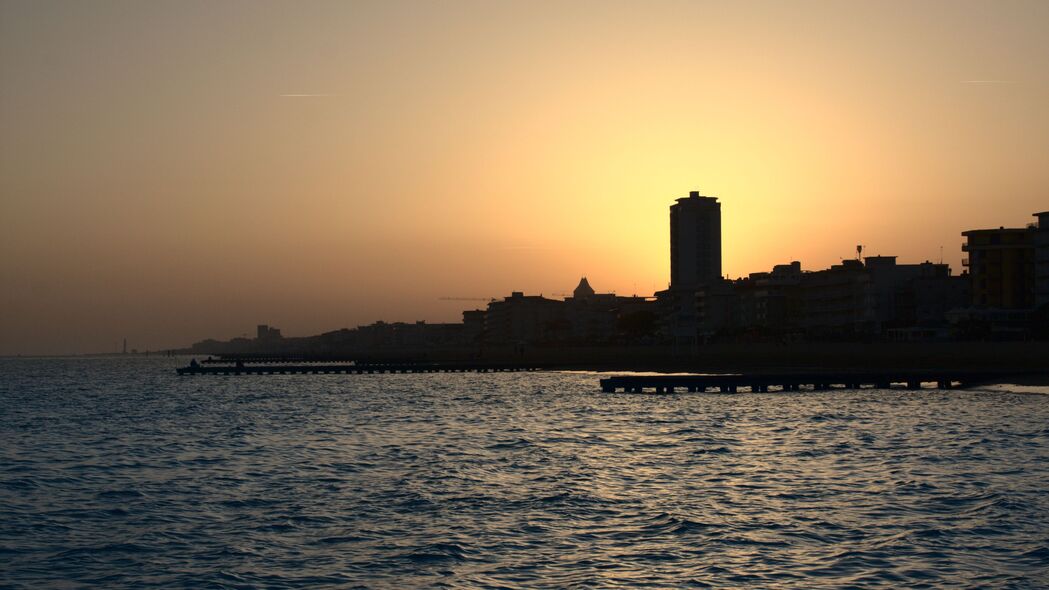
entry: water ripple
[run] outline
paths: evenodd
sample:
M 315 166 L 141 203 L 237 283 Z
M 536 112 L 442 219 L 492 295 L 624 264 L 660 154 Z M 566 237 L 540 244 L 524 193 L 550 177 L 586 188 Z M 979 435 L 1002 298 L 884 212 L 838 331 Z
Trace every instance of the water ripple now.
M 1049 388 L 999 386 L 973 391 L 850 391 L 652 396 L 600 394 L 593 375 L 583 373 L 276 376 L 261 378 L 176 378 L 170 359 L 0 359 L 0 587 L 215 588 L 620 588 L 653 587 L 866 588 L 1049 587 L 1049 427 Z

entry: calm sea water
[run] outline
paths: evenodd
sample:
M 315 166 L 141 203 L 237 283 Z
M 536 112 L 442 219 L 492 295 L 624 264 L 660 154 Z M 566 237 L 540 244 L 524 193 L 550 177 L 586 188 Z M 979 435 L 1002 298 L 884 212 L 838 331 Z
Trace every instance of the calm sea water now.
M 449 588 L 674 587 L 820 588 L 824 587 L 1049 588 L 1049 388 L 1002 386 L 964 391 L 863 390 L 813 393 L 636 395 L 599 393 L 596 375 L 579 373 L 216 377 L 177 377 L 171 368 L 185 359 L 0 359 L 0 586 L 19 588 L 99 586 L 117 588 L 445 587 Z

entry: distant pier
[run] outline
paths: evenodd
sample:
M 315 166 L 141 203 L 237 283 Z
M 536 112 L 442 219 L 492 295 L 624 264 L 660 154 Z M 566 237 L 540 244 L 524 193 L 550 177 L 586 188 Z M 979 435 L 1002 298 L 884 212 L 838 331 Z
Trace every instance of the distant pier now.
M 219 364 L 215 361 L 203 361 L 208 364 L 192 365 L 175 369 L 179 375 L 278 375 L 311 374 L 376 374 L 391 373 L 402 374 L 425 373 L 476 373 L 538 371 L 539 367 L 506 364 L 430 363 L 390 363 L 362 364 L 350 363 L 338 364 L 316 361 L 305 364 L 263 363 L 257 361 L 249 363 Z
M 939 389 L 952 389 L 996 381 L 1016 373 L 919 371 L 900 371 L 896 372 L 838 372 L 798 374 L 756 374 L 620 376 L 600 379 L 602 392 L 644 393 L 707 392 L 736 393 L 742 391 L 758 392 L 873 388 L 888 389 L 895 385 L 912 390 L 921 389 L 927 384 Z
M 295 354 L 228 354 L 226 355 L 210 356 L 199 361 L 200 364 L 219 365 L 240 363 L 245 364 L 311 364 L 315 363 L 338 364 L 417 364 L 424 361 L 413 358 L 403 358 L 383 360 L 368 359 L 358 355 L 346 356 Z
M 795 373 L 668 374 L 614 376 L 600 379 L 600 389 L 607 393 L 699 393 L 780 392 L 875 388 L 880 389 L 901 388 L 916 390 L 928 388 L 955 389 L 1035 375 L 1049 379 L 1046 371 L 903 370 L 837 371 Z M 175 369 L 179 375 L 277 375 L 475 373 L 531 372 L 566 368 L 538 363 L 433 362 L 354 360 L 334 359 L 330 357 L 246 356 L 238 358 L 211 358 Z

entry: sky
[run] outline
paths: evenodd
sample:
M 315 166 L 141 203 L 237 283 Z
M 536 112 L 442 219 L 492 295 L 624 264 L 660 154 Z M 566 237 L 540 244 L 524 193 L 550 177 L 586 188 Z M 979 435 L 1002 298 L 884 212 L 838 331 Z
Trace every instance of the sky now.
M 57 354 L 117 351 L 126 337 L 129 347 L 152 350 L 253 333 L 256 323 L 276 324 L 287 335 L 307 335 L 377 321 L 454 321 L 485 302 L 446 299 L 503 297 L 516 290 L 552 296 L 570 292 L 584 274 L 599 292 L 651 295 L 669 282 L 669 205 L 693 189 L 722 201 L 723 271 L 733 278 L 796 259 L 815 271 L 855 255 L 855 247 L 910 263 L 941 258 L 960 274 L 962 230 L 1025 224 L 1049 204 L 1049 1 L 500 2 L 26 1 L 0 0 L 0 354 Z

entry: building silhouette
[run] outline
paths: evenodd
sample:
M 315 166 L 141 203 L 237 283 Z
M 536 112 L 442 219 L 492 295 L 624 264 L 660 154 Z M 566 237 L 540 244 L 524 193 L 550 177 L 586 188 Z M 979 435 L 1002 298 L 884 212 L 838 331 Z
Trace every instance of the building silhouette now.
M 692 345 L 705 340 L 732 322 L 733 287 L 721 275 L 721 206 L 715 197 L 702 196 L 698 191 L 691 191 L 688 197 L 678 199 L 670 208 L 671 279 L 669 289 L 656 293 L 662 333 L 666 339 L 677 344 Z
M 692 191 L 688 197 L 678 199 L 670 208 L 671 284 L 670 289 L 693 289 L 718 281 L 721 277 L 721 206 L 715 197 L 701 196 L 698 191 Z
M 578 285 L 573 291 L 573 298 L 579 300 L 587 299 L 596 295 L 596 293 L 589 283 L 586 277 L 582 277 Z
M 645 297 L 617 295 L 613 293 L 597 293 L 583 276 L 571 296 L 561 300 L 514 292 L 508 297 L 491 301 L 483 314 L 483 341 L 496 344 L 546 343 L 571 344 L 604 344 L 632 337 L 639 338 L 649 334 L 645 323 L 654 324 L 655 302 Z
M 1043 310 L 1049 303 L 1049 211 L 1033 214 L 1038 219 L 1033 237 L 1035 271 L 1035 306 Z
M 969 255 L 962 263 L 968 266 L 971 282 L 972 306 L 982 309 L 1019 310 L 1037 308 L 1049 303 L 1049 211 L 1033 214 L 1038 220 L 1022 228 L 1005 228 L 964 231 L 962 235 L 967 239 L 961 248 Z
M 771 271 L 751 273 L 747 278 L 739 279 L 734 283 L 737 296 L 736 323 L 741 330 L 781 332 L 787 330 L 798 329 L 802 303 L 800 287 L 803 275 L 800 261 L 792 261 L 791 263 L 775 265 Z
M 801 262 L 793 261 L 731 281 L 721 275 L 721 207 L 717 199 L 694 192 L 670 205 L 671 279 L 668 288 L 646 298 L 597 292 L 583 276 L 569 297 L 555 299 L 514 291 L 507 298 L 491 299 L 485 309 L 464 310 L 461 323 L 381 322 L 304 338 L 286 338 L 273 326 L 258 324 L 256 338 L 234 338 L 226 342 L 207 340 L 194 344 L 192 350 L 199 353 L 376 352 L 419 355 L 430 349 L 456 350 L 477 357 L 499 350 L 522 354 L 526 347 L 588 347 L 618 345 L 672 345 L 679 350 L 712 342 L 889 341 L 1049 338 L 1049 211 L 1034 214 L 1038 221 L 1025 227 L 964 231 L 968 272 L 956 277 L 944 263 L 900 264 L 895 256 L 858 256 L 822 270 L 802 270 Z
M 586 277 L 582 277 L 572 296 L 564 299 L 565 318 L 569 332 L 567 336 L 570 342 L 582 344 L 605 343 L 613 341 L 625 336 L 624 332 L 632 332 L 635 337 L 645 330 L 632 329 L 629 327 L 640 328 L 638 321 L 644 322 L 642 316 L 651 315 L 654 324 L 654 302 L 645 297 L 631 296 L 620 296 L 613 293 L 597 293 L 591 286 Z
M 961 234 L 968 239 L 961 249 L 969 255 L 967 262 L 971 284 L 972 303 L 974 307 L 1009 310 L 1030 309 L 1034 304 L 1034 259 L 1033 232 L 1026 228 L 1009 228 L 1001 227 L 997 229 L 973 230 Z
M 560 339 L 562 333 L 567 332 L 562 301 L 546 298 L 541 295 L 527 295 L 519 291 L 513 291 L 510 296 L 489 303 L 484 320 L 484 336 L 487 341 L 495 343 L 510 343 L 543 342 Z
M 969 324 L 973 336 L 995 338 L 1025 337 L 1031 333 L 1044 337 L 1049 335 L 1049 211 L 1034 214 L 1038 221 L 1021 228 L 1006 228 L 971 230 L 962 233 L 966 240 L 961 249 L 969 256 L 962 261 L 969 269 L 971 299 L 969 308 L 955 315 L 955 321 L 963 321 Z
M 283 337 L 282 336 L 280 329 L 264 324 L 258 324 L 256 331 L 256 339 L 260 341 L 279 340 Z
M 476 309 L 474 310 L 466 310 L 462 312 L 463 320 L 463 339 L 465 343 L 470 344 L 481 342 L 484 333 L 486 312 L 485 310 Z
M 915 264 L 898 264 L 896 256 L 870 256 L 863 259 L 845 260 L 824 270 L 802 273 L 800 279 L 801 294 L 799 324 L 810 336 L 839 338 L 844 336 L 873 335 L 888 336 L 895 340 L 906 340 L 945 336 L 947 329 L 946 313 L 967 304 L 967 278 L 951 276 L 950 266 L 927 261 Z

